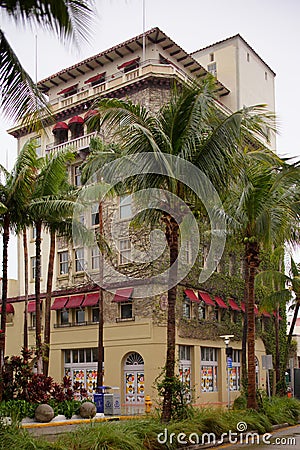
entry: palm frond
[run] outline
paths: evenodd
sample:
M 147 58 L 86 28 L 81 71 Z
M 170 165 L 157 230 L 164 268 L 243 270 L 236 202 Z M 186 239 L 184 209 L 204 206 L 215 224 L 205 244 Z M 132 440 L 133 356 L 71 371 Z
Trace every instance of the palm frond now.
M 17 0 L 11 0 L 8 2 L 1 2 L 2 11 L 6 12 L 10 17 L 14 19 L 16 23 L 25 23 L 41 25 L 43 28 L 55 33 L 61 40 L 70 40 L 78 45 L 82 39 L 89 42 L 92 32 L 92 23 L 94 2 L 91 0 L 38 0 L 40 1 L 30 0 L 23 1 Z
M 1 62 L 0 73 L 0 107 L 4 115 L 8 120 L 17 121 L 22 120 L 22 122 L 26 121 L 26 124 L 31 123 L 35 123 L 47 115 L 52 115 L 45 96 L 39 90 L 27 72 L 23 68 L 18 58 L 3 33 L 0 29 L 0 58 Z

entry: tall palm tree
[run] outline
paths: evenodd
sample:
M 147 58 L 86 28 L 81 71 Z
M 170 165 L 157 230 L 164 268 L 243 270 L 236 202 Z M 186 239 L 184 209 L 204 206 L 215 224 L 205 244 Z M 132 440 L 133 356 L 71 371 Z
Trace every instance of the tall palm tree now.
M 1 166 L 2 179 L 0 186 L 0 198 L 3 208 L 0 217 L 0 224 L 3 240 L 3 253 L 2 294 L 1 332 L 0 337 L 0 369 L 2 370 L 4 361 L 5 349 L 6 319 L 7 290 L 8 282 L 8 245 L 11 231 L 19 230 L 19 226 L 22 222 L 28 203 L 28 199 L 31 195 L 36 173 L 37 159 L 34 143 L 31 141 L 25 144 L 18 156 L 13 168 L 10 173 Z
M 293 306 L 294 308 L 292 321 L 289 330 L 284 353 L 283 366 L 283 371 L 287 367 L 292 338 L 298 315 L 300 306 L 300 265 L 296 263 L 291 255 L 289 262 L 289 270 L 288 274 L 278 270 L 267 270 L 259 273 L 256 280 L 257 284 L 261 283 L 270 288 L 270 294 L 266 301 L 266 309 L 274 310 L 274 305 L 276 314 L 274 316 L 275 324 L 277 329 L 277 323 L 279 319 L 279 305 L 288 303 L 293 295 Z M 276 368 L 279 362 L 279 349 L 278 351 L 279 344 L 275 345 L 277 349 L 276 356 L 277 361 Z M 279 383 L 280 375 L 279 371 L 277 367 L 276 380 Z
M 142 106 L 116 99 L 103 99 L 98 102 L 98 107 L 104 123 L 118 143 L 126 156 L 149 152 L 154 153 L 167 175 L 152 173 L 132 177 L 127 186 L 122 179 L 123 186 L 133 191 L 150 188 L 159 188 L 170 192 L 195 207 L 199 201 L 191 190 L 176 178 L 176 174 L 169 166 L 164 154 L 171 155 L 193 164 L 203 172 L 219 191 L 225 188 L 228 182 L 237 172 L 238 147 L 243 121 L 247 119 L 247 133 L 256 122 L 253 117 L 259 113 L 259 108 L 249 108 L 226 117 L 222 115 L 214 100 L 214 82 L 208 78 L 201 85 L 183 86 L 172 94 L 168 103 L 162 107 L 158 113 L 152 113 Z M 166 241 L 168 245 L 170 272 L 168 295 L 167 346 L 165 381 L 166 380 L 163 403 L 162 419 L 165 423 L 170 420 L 172 411 L 172 382 L 175 372 L 175 334 L 176 326 L 175 311 L 177 291 L 176 283 L 179 234 L 180 218 L 176 219 L 172 213 L 166 213 L 163 206 L 144 215 L 163 222 Z M 103 176 L 108 182 L 110 176 L 109 169 L 104 165 Z M 130 176 L 130 162 L 127 169 Z M 256 129 L 262 131 L 259 124 Z
M 11 19 L 18 25 L 28 24 L 29 26 L 36 25 L 40 26 L 58 36 L 61 41 L 70 41 L 78 44 L 82 39 L 88 41 L 91 34 L 91 22 L 94 14 L 93 7 L 93 0 L 29 0 L 25 1 L 15 0 L 0 0 L 0 9 L 1 13 Z M 29 115 L 36 115 L 38 109 L 47 107 L 47 103 L 43 94 L 39 91 L 34 82 L 25 70 L 7 39 L 3 30 L 0 28 L 0 58 L 1 62 L 0 77 L 1 94 L 0 97 L 0 108 L 2 112 L 7 118 L 15 121 L 20 120 Z
M 227 203 L 229 211 L 234 220 L 232 224 L 238 228 L 244 245 L 244 256 L 248 274 L 246 281 L 247 302 L 246 307 L 248 318 L 248 384 L 247 407 L 257 409 L 255 371 L 255 315 L 254 311 L 255 297 L 254 281 L 261 261 L 261 252 L 263 248 L 271 250 L 272 245 L 282 245 L 285 240 L 292 237 L 292 225 L 297 223 L 299 219 L 299 182 L 298 169 L 284 165 L 280 168 L 270 165 L 269 161 L 258 160 L 246 154 L 244 167 L 242 173 L 243 182 L 232 186 L 230 196 Z
M 40 292 L 41 264 L 41 242 L 42 228 L 58 217 L 62 220 L 63 217 L 72 217 L 74 206 L 74 201 L 67 199 L 61 197 L 60 193 L 66 182 L 66 164 L 74 159 L 73 153 L 67 150 L 51 154 L 46 156 L 40 169 L 35 181 L 30 203 L 28 207 L 28 213 L 36 229 L 36 234 L 35 245 L 36 249 L 35 274 L 35 291 L 36 313 L 36 349 L 38 369 L 38 373 L 42 373 L 42 350 L 41 327 Z M 53 238 L 52 245 L 51 249 L 53 249 Z M 49 307 L 49 298 L 47 304 Z

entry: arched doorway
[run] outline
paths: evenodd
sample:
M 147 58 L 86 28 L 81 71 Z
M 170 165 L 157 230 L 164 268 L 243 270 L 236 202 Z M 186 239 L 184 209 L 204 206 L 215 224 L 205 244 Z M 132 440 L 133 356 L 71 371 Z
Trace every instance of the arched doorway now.
M 125 405 L 131 405 L 135 404 L 139 405 L 144 403 L 144 361 L 141 355 L 137 352 L 133 352 L 128 354 L 125 358 L 124 365 L 124 391 Z

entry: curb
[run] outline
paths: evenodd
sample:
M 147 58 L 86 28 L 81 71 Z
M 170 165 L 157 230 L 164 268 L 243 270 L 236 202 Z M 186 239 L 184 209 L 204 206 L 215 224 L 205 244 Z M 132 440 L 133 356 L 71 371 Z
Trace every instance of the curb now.
M 110 417 L 106 417 L 87 419 L 71 419 L 63 421 L 42 423 L 24 423 L 20 425 L 20 428 L 30 429 L 41 428 L 56 427 L 72 425 L 76 425 L 94 423 L 104 422 L 111 421 L 130 420 L 138 418 L 135 416 L 112 416 Z

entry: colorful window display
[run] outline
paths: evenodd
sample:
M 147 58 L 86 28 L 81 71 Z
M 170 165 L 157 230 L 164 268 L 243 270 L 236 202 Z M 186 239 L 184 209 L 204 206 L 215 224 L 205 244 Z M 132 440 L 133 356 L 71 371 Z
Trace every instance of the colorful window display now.
M 201 392 L 213 392 L 218 390 L 218 349 L 210 347 L 201 347 Z

